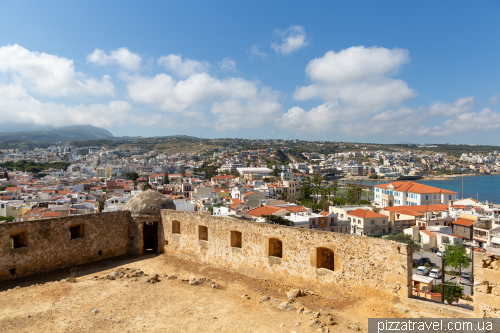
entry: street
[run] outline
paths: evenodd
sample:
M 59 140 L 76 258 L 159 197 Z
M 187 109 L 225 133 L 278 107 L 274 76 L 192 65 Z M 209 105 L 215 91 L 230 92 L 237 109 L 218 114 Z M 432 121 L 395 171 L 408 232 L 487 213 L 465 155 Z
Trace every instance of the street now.
M 442 260 L 441 262 L 441 257 L 437 256 L 437 254 L 432 252 L 415 252 L 412 259 L 429 258 L 431 262 L 431 269 L 436 268 L 441 268 Z M 452 282 L 458 283 L 459 277 L 457 276 L 445 275 L 445 282 L 451 281 Z M 464 289 L 464 294 L 471 295 L 471 286 L 461 285 Z M 471 273 L 471 266 L 467 268 L 462 269 L 462 272 L 467 273 Z M 433 285 L 441 284 L 441 278 L 437 279 L 434 279 Z M 416 269 L 413 269 L 413 274 L 416 274 Z M 447 270 L 450 270 L 449 266 Z

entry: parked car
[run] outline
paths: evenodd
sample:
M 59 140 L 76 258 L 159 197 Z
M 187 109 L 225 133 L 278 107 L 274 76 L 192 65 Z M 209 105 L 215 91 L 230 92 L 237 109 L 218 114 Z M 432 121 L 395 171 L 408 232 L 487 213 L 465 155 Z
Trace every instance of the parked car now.
M 430 270 L 430 269 L 424 266 L 419 266 L 416 271 L 417 276 L 418 275 L 422 275 L 425 276 L 429 274 Z
M 444 252 L 440 250 L 436 252 L 437 256 L 442 257 L 444 254 Z
M 441 278 L 442 272 L 438 269 L 432 269 L 431 271 L 430 269 L 429 277 L 436 278 L 434 279 Z
M 469 285 L 471 285 L 471 274 L 469 273 L 462 273 L 460 278 L 459 281 L 460 284 Z
M 423 266 L 427 263 L 431 264 L 431 260 L 428 258 L 421 258 L 419 259 L 413 259 L 413 265 L 416 266 Z

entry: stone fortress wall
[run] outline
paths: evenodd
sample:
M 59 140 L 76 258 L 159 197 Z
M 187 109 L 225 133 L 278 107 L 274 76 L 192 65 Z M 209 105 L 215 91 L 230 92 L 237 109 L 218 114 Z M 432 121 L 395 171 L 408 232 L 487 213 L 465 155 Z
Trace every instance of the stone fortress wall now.
M 500 318 L 500 256 L 491 255 L 483 253 L 474 253 L 474 312 L 476 316 L 486 318 Z
M 0 281 L 41 273 L 91 262 L 121 255 L 128 253 L 129 239 L 130 211 L 82 215 L 69 217 L 21 222 L 4 223 L 0 224 Z
M 237 220 L 229 218 L 199 215 L 171 210 L 162 210 L 164 249 L 169 254 L 237 271 L 253 277 L 272 280 L 298 287 L 307 288 L 326 294 L 335 294 L 341 291 L 350 291 L 362 293 L 376 293 L 407 299 L 411 292 L 412 254 L 408 245 L 375 238 L 354 236 L 341 234 Z
M 148 249 L 236 271 L 254 277 L 314 290 L 322 294 L 330 295 L 345 292 L 380 294 L 389 297 L 397 297 L 405 303 L 411 295 L 412 267 L 412 253 L 408 245 L 380 239 L 274 225 L 175 211 L 174 204 L 156 191 L 146 191 L 130 200 L 123 211 L 117 212 L 73 216 L 62 218 L 0 224 L 0 281 L 46 272 L 122 255 L 127 253 L 141 255 Z M 500 317 L 500 258 L 481 254 L 475 254 L 475 280 L 480 284 L 475 287 L 475 315 L 479 317 Z

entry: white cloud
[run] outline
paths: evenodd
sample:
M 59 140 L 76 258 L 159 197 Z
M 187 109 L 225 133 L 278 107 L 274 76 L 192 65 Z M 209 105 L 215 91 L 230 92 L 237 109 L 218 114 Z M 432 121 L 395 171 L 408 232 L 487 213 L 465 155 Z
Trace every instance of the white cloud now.
M 383 134 L 441 136 L 472 131 L 490 131 L 500 127 L 500 114 L 487 109 L 476 112 L 472 111 L 476 108 L 473 97 L 460 98 L 451 103 L 436 101 L 426 107 L 408 108 L 402 105 L 417 94 L 403 80 L 390 78 L 397 73 L 401 66 L 409 61 L 409 55 L 407 50 L 373 47 L 367 48 L 359 46 L 337 52 L 329 51 L 323 57 L 311 60 L 306 68 L 307 75 L 312 82 L 309 86 L 296 88 L 294 99 L 303 100 L 318 98 L 324 100 L 322 104 L 307 111 L 299 107 L 292 107 L 278 119 L 281 128 L 290 132 L 309 133 L 328 133 L 337 132 L 354 136 Z
M 284 30 L 276 30 L 274 33 L 282 38 L 281 44 L 276 43 L 272 43 L 271 47 L 275 52 L 284 54 L 288 54 L 301 48 L 309 44 L 306 40 L 306 35 L 305 30 L 303 26 L 292 25 L 288 29 Z
M 16 123 L 30 123 L 42 125 L 47 125 L 62 126 L 74 124 L 90 124 L 96 126 L 112 126 L 126 122 L 132 108 L 130 104 L 124 101 L 112 101 L 107 104 L 97 104 L 69 106 L 70 105 L 51 103 L 53 102 L 43 103 L 37 100 L 28 94 L 25 88 L 20 85 L 14 84 L 0 84 L 0 119 L 7 119 L 11 122 Z
M 488 99 L 488 104 L 493 105 L 498 103 L 499 99 L 500 93 L 497 93 L 493 95 Z
M 32 52 L 16 44 L 0 47 L 0 72 L 10 74 L 12 82 L 23 85 L 27 89 L 44 95 L 53 96 L 72 96 L 89 95 L 93 96 L 114 95 L 114 86 L 107 74 L 100 80 L 89 78 L 81 72 L 76 72 L 73 64 L 73 60 L 45 53 Z
M 403 63 L 409 62 L 408 51 L 399 49 L 388 50 L 390 49 L 376 47 L 366 48 L 360 46 L 350 48 L 339 52 L 329 51 L 322 57 L 311 60 L 306 68 L 306 73 L 313 83 L 308 86 L 298 88 L 294 94 L 294 98 L 298 100 L 305 100 L 313 98 L 320 98 L 326 101 L 336 101 L 348 107 L 362 108 L 367 112 L 377 112 L 388 106 L 397 106 L 415 96 L 416 94 L 404 81 L 388 77 L 394 75 Z
M 297 107 L 292 108 L 281 117 L 280 121 L 282 129 L 291 130 L 295 127 L 304 132 L 309 130 L 326 131 L 334 130 L 354 134 L 365 134 L 373 129 L 368 123 L 369 119 L 379 112 L 386 110 L 390 107 L 397 107 L 417 94 L 402 80 L 389 78 L 395 74 L 402 64 L 407 63 L 409 58 L 407 50 L 395 49 L 391 50 L 377 47 L 365 48 L 360 46 L 347 49 L 339 52 L 329 51 L 322 57 L 311 60 L 306 67 L 306 74 L 313 83 L 309 86 L 297 88 L 294 94 L 294 98 L 302 101 L 317 98 L 323 99 L 324 104 L 307 111 Z
M 310 61 L 306 68 L 306 72 L 312 81 L 317 81 L 334 84 L 349 82 L 362 82 L 368 79 L 382 77 L 395 74 L 401 66 L 409 61 L 409 51 L 402 49 L 390 49 L 379 47 L 372 47 L 366 48 L 362 46 L 348 48 L 337 53 L 333 51 L 327 52 L 323 57 L 314 59 Z
M 230 71 L 234 72 L 237 71 L 236 64 L 235 60 L 230 58 L 225 57 L 222 61 L 219 65 L 220 65 L 220 69 L 224 71 Z
M 267 56 L 265 52 L 260 51 L 258 45 L 252 45 L 249 50 L 249 52 L 253 55 L 260 56 L 258 57 L 265 58 Z
M 169 54 L 171 55 L 161 57 L 157 60 L 158 64 L 162 66 L 179 77 L 184 78 L 196 73 L 205 72 L 211 65 L 207 62 L 203 61 L 199 61 L 188 59 L 183 60 L 181 55 Z
M 451 104 L 439 101 L 432 103 L 430 107 L 429 106 L 429 111 L 430 115 L 452 116 L 469 112 L 474 109 L 474 97 L 467 97 L 465 98 L 460 98 Z
M 260 87 L 257 83 L 234 77 L 222 80 L 212 77 L 207 73 L 196 73 L 183 80 L 177 80 L 166 74 L 162 73 L 152 77 L 143 77 L 139 76 L 129 77 L 127 87 L 130 98 L 134 101 L 150 104 L 177 117 L 190 118 L 190 124 L 210 126 L 218 130 L 230 129 L 251 128 L 257 127 L 277 117 L 282 108 L 278 100 L 280 96 L 278 92 L 265 87 Z
M 113 51 L 107 56 L 104 51 L 96 48 L 93 53 L 87 56 L 87 61 L 101 66 L 118 64 L 128 70 L 135 71 L 140 68 L 142 59 L 138 54 L 130 52 L 127 48 L 123 47 Z
M 472 131 L 478 133 L 500 129 L 500 113 L 494 112 L 489 108 L 485 108 L 478 112 L 469 112 L 460 114 L 455 117 L 449 118 L 440 125 L 429 130 L 429 134 L 436 136 L 445 136 L 459 133 L 463 133 Z

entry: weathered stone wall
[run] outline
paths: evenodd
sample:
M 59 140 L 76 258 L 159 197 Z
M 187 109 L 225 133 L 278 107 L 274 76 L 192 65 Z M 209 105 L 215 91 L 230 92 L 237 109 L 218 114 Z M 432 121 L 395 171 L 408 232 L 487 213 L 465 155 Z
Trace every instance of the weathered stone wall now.
M 345 292 L 376 293 L 408 299 L 411 289 L 412 257 L 411 250 L 407 245 L 380 239 L 347 235 L 336 233 L 250 222 L 221 217 L 207 216 L 170 210 L 162 210 L 162 218 L 165 252 L 184 258 L 190 259 L 237 271 L 253 277 L 267 279 L 299 287 L 312 289 L 325 294 L 337 294 Z M 331 253 L 322 249 L 333 250 L 333 256 L 324 256 L 318 261 L 331 268 L 317 268 L 318 258 L 323 253 Z M 282 258 L 270 257 L 269 252 L 279 253 L 280 245 L 275 239 L 281 240 Z M 199 240 L 199 234 L 204 235 L 205 230 L 199 226 L 208 228 L 208 240 Z M 231 231 L 241 232 L 241 247 L 231 247 L 231 243 L 240 245 L 239 235 Z M 172 233 L 177 231 L 180 224 L 180 233 Z
M 490 318 L 500 318 L 500 257 L 483 253 L 474 253 L 474 307 L 475 315 L 479 317 Z
M 69 217 L 23 222 L 4 223 L 0 224 L 0 281 L 44 272 L 108 258 L 124 254 L 128 252 L 129 239 L 130 211 L 82 215 Z M 9 249 L 10 234 L 18 234 L 27 232 L 27 239 L 22 235 L 22 242 L 27 241 L 24 247 Z M 83 222 L 83 237 L 71 239 L 70 225 L 76 225 Z

